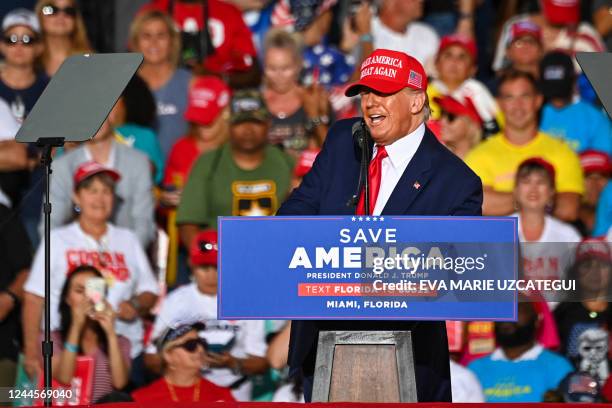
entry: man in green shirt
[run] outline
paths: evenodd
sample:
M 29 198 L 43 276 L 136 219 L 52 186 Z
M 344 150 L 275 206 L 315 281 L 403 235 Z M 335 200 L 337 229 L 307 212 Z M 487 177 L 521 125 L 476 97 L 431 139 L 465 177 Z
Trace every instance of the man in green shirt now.
M 185 246 L 189 246 L 197 233 L 202 227 L 217 228 L 217 216 L 273 216 L 289 192 L 291 175 L 294 163 L 288 155 L 267 143 L 267 135 L 270 122 L 270 115 L 259 92 L 254 90 L 236 91 L 231 102 L 231 124 L 229 141 L 219 148 L 200 156 L 193 167 L 183 191 L 177 214 L 177 221 L 180 237 Z

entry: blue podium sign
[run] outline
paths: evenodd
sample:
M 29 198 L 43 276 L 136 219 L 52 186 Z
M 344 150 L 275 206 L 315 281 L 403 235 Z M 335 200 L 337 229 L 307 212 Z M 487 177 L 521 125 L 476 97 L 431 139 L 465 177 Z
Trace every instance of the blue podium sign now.
M 381 320 L 481 320 L 513 321 L 517 318 L 518 240 L 517 218 L 507 217 L 477 217 L 337 216 L 297 217 L 220 217 L 218 222 L 219 242 L 218 318 L 223 319 L 297 319 L 338 320 L 352 319 Z

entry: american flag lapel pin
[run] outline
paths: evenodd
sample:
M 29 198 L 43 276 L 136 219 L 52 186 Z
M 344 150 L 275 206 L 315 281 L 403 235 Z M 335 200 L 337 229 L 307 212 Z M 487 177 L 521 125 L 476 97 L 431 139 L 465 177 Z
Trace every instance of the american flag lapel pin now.
M 419 188 L 420 190 L 421 184 L 417 181 L 415 181 L 413 185 L 414 188 L 418 190 Z

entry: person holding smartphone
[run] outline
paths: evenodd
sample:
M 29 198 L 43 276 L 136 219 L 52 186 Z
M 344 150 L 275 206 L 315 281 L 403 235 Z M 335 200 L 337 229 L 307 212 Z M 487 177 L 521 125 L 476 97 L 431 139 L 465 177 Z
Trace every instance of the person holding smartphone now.
M 52 361 L 52 371 L 54 379 L 63 384 L 71 384 L 77 367 L 77 359 L 86 356 L 93 359 L 93 382 L 91 401 L 95 402 L 110 392 L 124 388 L 128 383 L 130 363 L 130 343 L 128 339 L 117 334 L 115 327 L 116 313 L 106 300 L 104 293 L 98 292 L 98 303 L 104 307 L 94 307 L 94 295 L 87 291 L 88 281 L 95 279 L 104 279 L 99 271 L 94 267 L 83 265 L 73 270 L 66 280 L 62 289 L 59 306 L 59 312 L 61 321 L 59 329 L 51 333 L 54 349 Z
M 88 265 L 97 268 L 105 278 L 108 286 L 107 301 L 117 313 L 116 331 L 130 340 L 130 357 L 135 360 L 142 353 L 143 323 L 141 317 L 146 316 L 156 302 L 159 287 L 143 248 L 134 233 L 128 229 L 113 225 L 109 220 L 117 199 L 115 186 L 122 176 L 114 170 L 92 161 L 81 164 L 74 172 L 72 183 L 74 187 L 72 198 L 77 219 L 68 225 L 51 229 L 51 261 L 50 265 L 51 281 L 51 307 L 50 322 L 51 330 L 57 330 L 62 322 L 58 309 L 62 287 L 74 269 L 82 265 Z M 43 316 L 44 290 L 44 245 L 40 244 L 34 257 L 29 276 L 24 286 L 24 310 L 23 314 L 25 367 L 27 373 L 33 379 L 41 369 L 40 329 Z M 132 382 L 143 381 L 137 364 L 133 364 Z
M 213 230 L 204 230 L 197 235 L 190 249 L 190 262 L 194 282 L 176 289 L 167 296 L 161 306 L 153 328 L 152 338 L 159 338 L 167 330 L 183 320 L 194 320 L 205 322 L 206 328 L 199 331 L 199 335 L 208 342 L 202 364 L 209 367 L 203 374 L 206 379 L 223 388 L 231 390 L 233 397 L 240 401 L 249 401 L 251 396 L 252 384 L 250 376 L 264 373 L 269 366 L 265 357 L 267 349 L 264 322 L 260 320 L 241 320 L 235 321 L 217 320 L 217 233 Z M 160 371 L 165 357 L 158 344 L 147 346 L 144 363 L 153 371 Z

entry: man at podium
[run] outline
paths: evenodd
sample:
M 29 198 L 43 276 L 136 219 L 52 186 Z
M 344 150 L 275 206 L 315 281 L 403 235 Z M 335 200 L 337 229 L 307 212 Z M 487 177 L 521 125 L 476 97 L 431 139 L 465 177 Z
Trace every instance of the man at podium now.
M 371 138 L 368 143 L 373 144 L 373 153 L 368 169 L 370 205 L 368 215 L 446 215 L 469 216 L 480 215 L 483 197 L 481 181 L 463 162 L 439 142 L 425 124 L 429 116 L 427 90 L 427 77 L 421 63 L 405 53 L 382 49 L 377 49 L 362 63 L 360 80 L 349 87 L 345 92 L 348 97 L 360 95 L 363 117 Z M 411 330 L 418 401 L 451 401 L 448 346 L 444 322 L 415 321 L 316 321 L 293 321 L 288 360 L 292 375 L 303 374 L 305 400 L 311 401 L 318 334 L 320 330 Z M 354 191 L 359 179 L 361 150 L 352 135 L 352 127 L 360 118 L 338 121 L 330 130 L 326 140 L 311 170 L 278 211 L 277 215 L 338 215 L 365 214 L 363 191 Z

